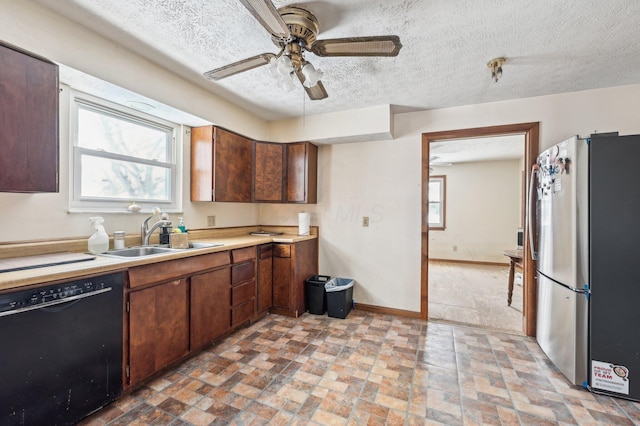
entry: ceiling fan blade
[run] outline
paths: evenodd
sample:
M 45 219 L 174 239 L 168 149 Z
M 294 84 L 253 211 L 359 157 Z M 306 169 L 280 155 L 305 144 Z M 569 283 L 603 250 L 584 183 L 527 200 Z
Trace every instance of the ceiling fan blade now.
M 240 1 L 268 32 L 277 38 L 286 39 L 290 36 L 290 30 L 271 1 L 272 0 L 240 0 Z
M 261 66 L 268 64 L 275 55 L 271 53 L 265 53 L 252 57 L 233 63 L 224 66 L 204 73 L 203 75 L 208 79 L 216 81 L 235 74 L 239 73 Z
M 324 99 L 328 97 L 328 95 L 321 81 L 319 81 L 315 86 L 309 87 L 304 86 L 305 77 L 300 70 L 297 70 L 296 73 L 305 90 L 307 94 L 311 100 L 319 100 Z
M 402 46 L 399 37 L 394 35 L 388 36 L 379 36 L 357 37 L 317 40 L 307 49 L 319 56 L 397 56 Z

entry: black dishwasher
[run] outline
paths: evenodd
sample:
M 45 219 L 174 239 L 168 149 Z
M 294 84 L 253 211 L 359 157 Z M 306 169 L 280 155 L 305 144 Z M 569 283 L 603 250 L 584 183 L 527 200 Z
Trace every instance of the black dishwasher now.
M 120 272 L 65 283 L 0 294 L 0 425 L 70 425 L 114 400 L 122 391 L 123 299 L 124 273 Z

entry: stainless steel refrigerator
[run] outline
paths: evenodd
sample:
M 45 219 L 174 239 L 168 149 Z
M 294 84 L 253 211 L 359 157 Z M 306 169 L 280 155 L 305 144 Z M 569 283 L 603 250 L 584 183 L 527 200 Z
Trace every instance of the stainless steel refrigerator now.
M 538 156 L 536 173 L 537 245 L 532 247 L 537 261 L 538 310 L 537 319 L 537 342 L 552 361 L 572 383 L 587 387 L 593 391 L 633 399 L 640 399 L 640 253 L 636 248 L 640 240 L 640 135 L 625 136 L 607 135 L 593 135 L 587 139 L 571 138 L 548 149 Z

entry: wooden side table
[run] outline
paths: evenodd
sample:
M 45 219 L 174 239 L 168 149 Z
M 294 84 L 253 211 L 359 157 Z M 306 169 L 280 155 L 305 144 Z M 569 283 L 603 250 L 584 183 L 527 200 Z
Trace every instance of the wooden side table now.
M 522 252 L 521 248 L 516 250 L 504 250 L 502 254 L 510 258 L 510 263 L 508 284 L 508 294 L 507 303 L 509 307 L 512 301 L 512 297 L 514 284 L 515 268 L 517 266 L 521 268 L 523 267 L 522 258 Z

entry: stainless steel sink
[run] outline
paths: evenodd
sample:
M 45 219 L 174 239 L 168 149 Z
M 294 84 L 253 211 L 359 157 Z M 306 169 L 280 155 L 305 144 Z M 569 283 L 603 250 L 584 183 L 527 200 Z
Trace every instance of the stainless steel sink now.
M 209 248 L 214 247 L 221 246 L 224 244 L 216 243 L 208 243 L 190 242 L 188 248 L 184 249 L 171 248 L 167 245 L 159 246 L 140 246 L 122 249 L 110 250 L 101 255 L 105 256 L 127 258 L 145 257 L 155 255 L 180 252 L 184 250 L 193 249 Z
M 178 251 L 178 250 L 166 247 L 148 246 L 141 246 L 135 247 L 115 250 L 110 250 L 103 254 L 104 256 L 123 257 L 128 258 L 149 256 L 154 255 L 170 253 Z
M 222 246 L 224 245 L 221 243 L 205 243 L 193 242 L 189 242 L 189 248 L 208 248 Z

